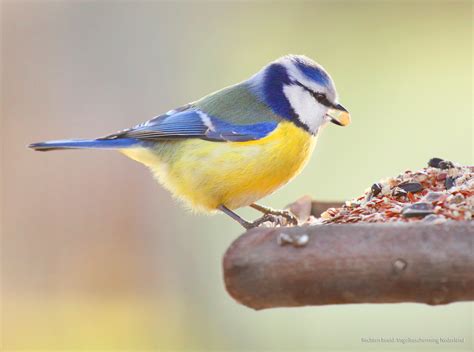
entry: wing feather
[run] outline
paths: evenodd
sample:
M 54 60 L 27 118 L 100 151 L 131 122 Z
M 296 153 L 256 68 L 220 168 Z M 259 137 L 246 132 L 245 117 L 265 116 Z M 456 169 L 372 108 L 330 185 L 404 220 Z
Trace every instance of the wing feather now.
M 126 130 L 104 137 L 103 139 L 131 138 L 142 140 L 154 141 L 184 138 L 199 138 L 212 141 L 247 141 L 263 138 L 276 128 L 281 119 L 276 115 L 242 84 L 239 84 L 212 94 L 198 101 L 173 110 Z

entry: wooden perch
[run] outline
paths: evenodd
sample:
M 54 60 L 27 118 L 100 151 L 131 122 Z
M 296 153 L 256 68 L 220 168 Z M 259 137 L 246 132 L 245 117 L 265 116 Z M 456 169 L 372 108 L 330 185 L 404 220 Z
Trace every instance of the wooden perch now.
M 448 222 L 443 224 L 412 223 L 408 224 L 371 224 L 319 225 L 308 227 L 257 228 L 246 233 L 237 239 L 226 252 L 223 262 L 225 284 L 229 294 L 239 302 L 254 309 L 352 303 L 379 303 L 416 302 L 436 305 L 459 301 L 474 300 L 474 224 L 466 222 Z

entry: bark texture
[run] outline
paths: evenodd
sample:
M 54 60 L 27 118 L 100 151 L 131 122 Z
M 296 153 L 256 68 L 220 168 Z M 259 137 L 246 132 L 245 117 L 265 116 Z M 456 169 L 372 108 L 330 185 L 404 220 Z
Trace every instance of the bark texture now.
M 234 241 L 225 254 L 223 262 L 225 285 L 231 296 L 239 302 L 254 309 L 352 303 L 379 303 L 416 302 L 436 305 L 459 301 L 474 300 L 474 257 L 473 252 L 474 224 L 466 222 L 450 222 L 442 224 L 372 224 L 322 225 L 309 227 L 275 228 L 259 228 L 249 231 Z

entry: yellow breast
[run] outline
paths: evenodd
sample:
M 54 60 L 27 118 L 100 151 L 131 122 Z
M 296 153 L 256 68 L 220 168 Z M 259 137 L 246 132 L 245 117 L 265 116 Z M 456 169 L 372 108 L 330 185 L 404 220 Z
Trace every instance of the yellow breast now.
M 126 149 L 122 152 L 133 159 L 143 163 L 150 168 L 162 184 L 176 196 L 186 202 L 192 209 L 210 211 L 215 210 L 221 204 L 233 209 L 248 205 L 271 193 L 288 182 L 299 173 L 306 164 L 314 148 L 316 138 L 290 122 L 281 122 L 273 132 L 263 139 L 245 142 L 212 142 L 199 139 L 191 139 L 160 143 L 156 150 L 136 149 Z

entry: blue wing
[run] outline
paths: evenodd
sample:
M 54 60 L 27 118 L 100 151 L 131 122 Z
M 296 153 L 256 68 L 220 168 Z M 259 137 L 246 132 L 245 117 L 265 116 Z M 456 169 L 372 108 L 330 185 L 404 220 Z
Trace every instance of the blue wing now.
M 146 141 L 153 141 L 182 138 L 199 138 L 212 141 L 245 141 L 261 139 L 267 135 L 277 127 L 279 121 L 267 121 L 250 124 L 237 124 L 226 121 L 218 117 L 207 114 L 195 106 L 189 105 L 182 108 L 168 112 L 167 114 L 156 117 L 146 122 L 129 129 L 102 138 L 103 140 L 129 138 Z
M 31 144 L 30 147 L 36 150 L 46 151 L 64 149 L 120 149 L 139 146 L 151 142 L 184 138 L 198 138 L 217 142 L 231 141 L 235 142 L 257 140 L 266 136 L 275 129 L 282 118 L 277 115 L 253 93 L 248 83 L 244 82 L 233 86 L 228 87 L 207 96 L 195 102 L 174 110 L 133 127 L 101 138 L 85 140 L 68 140 L 50 141 Z

